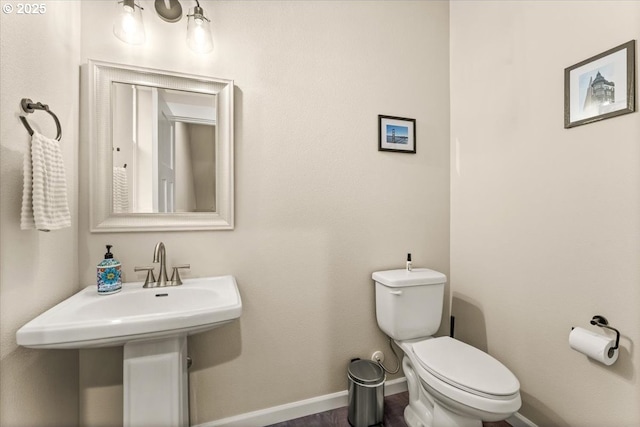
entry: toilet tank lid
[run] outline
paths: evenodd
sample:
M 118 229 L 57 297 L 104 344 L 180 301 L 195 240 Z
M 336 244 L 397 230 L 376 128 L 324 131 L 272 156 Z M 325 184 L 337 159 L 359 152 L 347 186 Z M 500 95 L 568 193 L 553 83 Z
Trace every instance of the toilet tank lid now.
M 410 271 L 403 269 L 391 270 L 374 272 L 372 275 L 372 279 L 377 282 L 389 287 L 400 287 L 424 285 L 445 284 L 447 279 L 445 274 L 426 268 L 415 268 Z

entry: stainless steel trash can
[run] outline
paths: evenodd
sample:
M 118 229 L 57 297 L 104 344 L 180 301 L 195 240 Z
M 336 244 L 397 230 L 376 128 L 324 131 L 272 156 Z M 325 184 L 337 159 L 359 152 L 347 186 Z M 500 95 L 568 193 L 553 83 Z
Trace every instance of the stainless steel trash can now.
M 367 427 L 377 425 L 383 423 L 384 403 L 384 390 L 385 374 L 382 368 L 374 362 L 367 360 L 355 359 L 349 364 L 348 371 L 348 422 L 355 427 Z

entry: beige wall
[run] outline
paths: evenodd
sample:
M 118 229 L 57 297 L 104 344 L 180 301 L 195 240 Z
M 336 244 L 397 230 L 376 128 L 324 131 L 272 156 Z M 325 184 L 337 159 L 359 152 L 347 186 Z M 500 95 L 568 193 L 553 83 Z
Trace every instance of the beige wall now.
M 0 426 L 72 426 L 78 424 L 78 351 L 35 350 L 18 347 L 15 338 L 16 331 L 32 318 L 79 290 L 77 253 L 78 109 L 78 70 L 80 55 L 80 7 L 77 2 L 46 2 L 46 13 L 39 15 L 18 15 L 15 8 L 12 14 L 0 13 L 0 181 L 0 349 Z M 20 100 L 25 97 L 48 104 L 60 119 L 63 131 L 62 146 L 73 227 L 48 233 L 20 230 L 20 210 L 22 191 L 23 155 L 29 147 L 30 137 L 20 121 Z M 56 136 L 55 122 L 42 110 L 28 116 L 31 126 L 48 136 Z M 10 4 L 17 8 L 16 2 L 2 2 L 3 6 Z
M 182 122 L 174 122 L 175 152 L 175 212 L 191 212 L 196 205 L 193 161 L 193 157 L 198 158 L 192 155 L 192 143 L 190 135 L 190 125 Z M 215 174 L 215 169 L 211 172 L 211 176 Z M 209 161 L 209 167 L 214 165 Z M 205 141 L 211 145 L 211 141 Z
M 640 246 L 640 115 L 636 113 L 568 130 L 563 129 L 563 69 L 632 39 L 640 39 L 640 1 L 501 2 L 452 1 L 451 6 L 451 286 L 453 290 L 453 314 L 457 316 L 458 337 L 485 348 L 512 369 L 521 381 L 524 403 L 521 413 L 542 426 L 636 426 L 640 424 L 640 389 L 638 383 L 640 328 L 640 272 L 637 265 Z M 570 326 L 590 327 L 588 323 L 594 314 L 602 314 L 623 333 L 620 360 L 611 368 L 591 361 L 568 347 Z
M 216 207 L 215 195 L 216 177 L 214 164 L 216 160 L 215 149 L 216 145 L 215 138 L 216 131 L 215 126 L 198 124 L 188 124 L 189 143 L 192 169 L 192 181 L 195 192 L 195 202 L 193 205 L 197 211 L 215 211 Z
M 143 48 L 125 45 L 111 35 L 112 2 L 82 2 L 82 26 L 92 29 L 82 41 L 82 57 L 235 79 L 236 230 L 228 232 L 207 232 L 90 234 L 87 230 L 87 189 L 81 185 L 79 247 L 81 284 L 91 284 L 94 279 L 94 265 L 102 256 L 105 243 L 113 243 L 116 256 L 122 261 L 126 280 L 139 280 L 132 267 L 150 263 L 154 244 L 162 239 L 167 246 L 168 264 L 191 263 L 190 277 L 225 274 L 236 275 L 245 309 L 239 322 L 190 338 L 189 346 L 194 362 L 191 372 L 191 420 L 194 424 L 347 389 L 346 367 L 350 357 L 368 357 L 378 348 L 391 355 L 375 321 L 372 276 L 374 270 L 403 267 L 407 251 L 414 254 L 414 265 L 426 265 L 449 274 L 449 57 L 448 2 L 310 1 L 206 1 L 200 3 L 212 17 L 215 49 L 211 55 L 193 55 L 186 47 L 186 23 L 166 24 L 153 13 L 153 2 L 144 1 L 148 44 Z M 81 423 L 88 426 L 117 425 L 121 422 L 122 349 L 81 351 L 80 372 Z M 377 114 L 397 115 L 417 119 L 417 155 L 377 152 Z

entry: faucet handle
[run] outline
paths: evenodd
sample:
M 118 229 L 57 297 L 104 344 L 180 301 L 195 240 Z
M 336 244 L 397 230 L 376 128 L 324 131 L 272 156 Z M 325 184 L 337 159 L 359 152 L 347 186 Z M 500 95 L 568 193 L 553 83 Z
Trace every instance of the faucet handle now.
M 133 268 L 135 272 L 142 271 L 147 271 L 147 273 L 143 287 L 144 288 L 153 287 L 153 285 L 156 281 L 154 274 L 154 267 L 152 266 L 147 266 L 139 267 L 137 266 Z
M 182 280 L 179 274 L 179 269 L 190 269 L 190 264 L 184 264 L 182 265 L 174 266 L 170 281 L 172 285 L 177 286 L 182 285 Z

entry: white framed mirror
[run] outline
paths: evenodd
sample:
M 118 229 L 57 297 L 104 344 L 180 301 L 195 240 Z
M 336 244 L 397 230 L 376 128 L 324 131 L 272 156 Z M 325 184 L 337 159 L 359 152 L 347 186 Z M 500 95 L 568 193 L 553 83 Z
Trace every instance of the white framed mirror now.
M 233 130 L 233 81 L 118 64 L 89 60 L 87 65 L 90 160 L 90 223 L 92 232 L 199 230 L 233 230 L 234 199 Z

